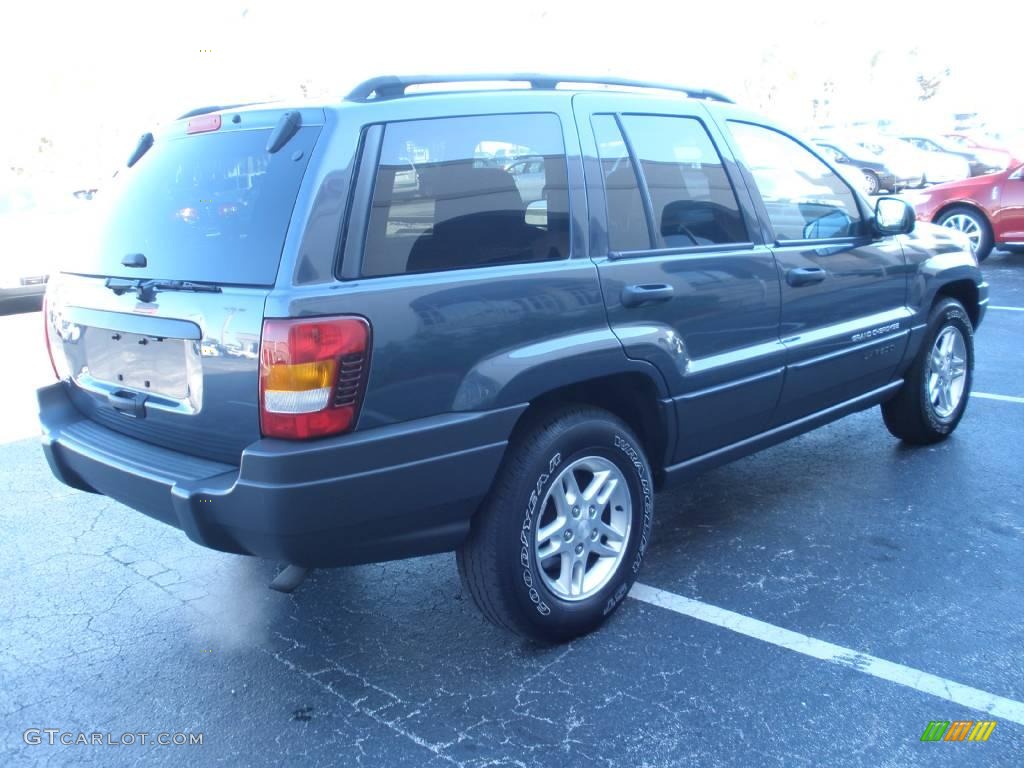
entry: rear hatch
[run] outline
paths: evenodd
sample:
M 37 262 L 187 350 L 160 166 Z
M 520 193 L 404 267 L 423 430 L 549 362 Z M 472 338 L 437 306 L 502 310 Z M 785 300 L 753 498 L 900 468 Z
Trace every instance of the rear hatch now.
M 71 398 L 86 416 L 114 430 L 154 444 L 209 459 L 236 463 L 244 447 L 260 437 L 258 400 L 259 348 L 265 298 L 275 281 L 293 208 L 309 159 L 323 124 L 323 110 L 260 109 L 208 114 L 179 121 L 140 146 L 141 156 L 98 193 L 95 229 L 83 231 L 72 253 L 61 255 L 61 274 L 52 280 L 47 297 L 47 328 L 56 366 L 70 381 Z M 267 141 L 283 132 L 289 136 L 281 148 L 269 153 Z

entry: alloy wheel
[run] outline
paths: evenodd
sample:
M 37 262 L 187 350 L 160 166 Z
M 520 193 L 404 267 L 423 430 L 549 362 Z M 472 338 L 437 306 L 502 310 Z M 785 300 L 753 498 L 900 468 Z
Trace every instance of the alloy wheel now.
M 982 236 L 982 229 L 976 220 L 972 217 L 966 214 L 956 213 L 943 220 L 942 225 L 958 231 L 966 235 L 970 242 L 972 253 L 976 252 L 981 242 Z
M 946 326 L 937 337 L 930 354 L 926 379 L 929 398 L 937 416 L 946 420 L 953 415 L 963 399 L 966 384 L 967 360 L 966 343 L 960 330 L 954 326 Z
M 617 570 L 626 550 L 632 517 L 632 503 L 626 478 L 616 464 L 600 456 L 589 456 L 574 461 L 563 469 L 551 485 L 542 503 L 536 531 L 534 551 L 539 572 L 546 587 L 556 596 L 569 601 L 585 600 L 605 586 Z

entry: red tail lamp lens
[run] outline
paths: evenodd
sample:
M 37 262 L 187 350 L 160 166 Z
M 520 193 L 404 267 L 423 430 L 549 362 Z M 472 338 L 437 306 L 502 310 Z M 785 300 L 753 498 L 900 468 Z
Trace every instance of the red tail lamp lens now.
M 265 436 L 289 439 L 305 439 L 341 433 L 351 428 L 355 423 L 361 403 L 367 369 L 370 329 L 366 319 L 355 317 L 305 319 L 268 319 L 264 321 L 260 355 L 260 407 L 261 431 Z

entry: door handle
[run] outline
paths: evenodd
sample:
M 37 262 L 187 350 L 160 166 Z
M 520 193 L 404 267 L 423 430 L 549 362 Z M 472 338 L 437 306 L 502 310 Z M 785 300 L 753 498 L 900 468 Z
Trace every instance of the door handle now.
M 664 302 L 671 299 L 674 292 L 673 286 L 666 284 L 639 284 L 625 286 L 622 290 L 620 299 L 624 307 L 636 307 L 646 303 Z
M 812 268 L 795 268 L 791 269 L 786 272 L 786 281 L 791 286 L 796 287 L 818 283 L 826 279 L 827 275 L 827 271 L 821 268 L 814 267 Z

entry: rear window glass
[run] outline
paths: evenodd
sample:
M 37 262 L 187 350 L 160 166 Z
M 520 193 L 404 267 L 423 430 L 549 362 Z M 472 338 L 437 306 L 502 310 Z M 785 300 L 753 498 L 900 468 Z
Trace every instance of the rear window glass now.
M 569 254 L 569 221 L 567 168 L 560 121 L 553 113 L 460 117 L 392 123 L 386 126 L 376 177 L 362 264 L 362 275 L 379 276 L 561 259 Z
M 81 254 L 70 255 L 67 270 L 90 274 L 179 279 L 225 283 L 268 285 L 274 283 L 297 192 L 320 128 L 311 126 L 301 128 L 278 153 L 268 154 L 265 149 L 270 129 L 236 130 L 164 139 L 159 139 L 132 169 L 122 168 L 113 181 L 97 194 L 96 201 L 102 209 L 97 236 L 89 239 Z M 120 263 L 124 255 L 141 252 L 147 258 L 147 268 L 126 268 Z

